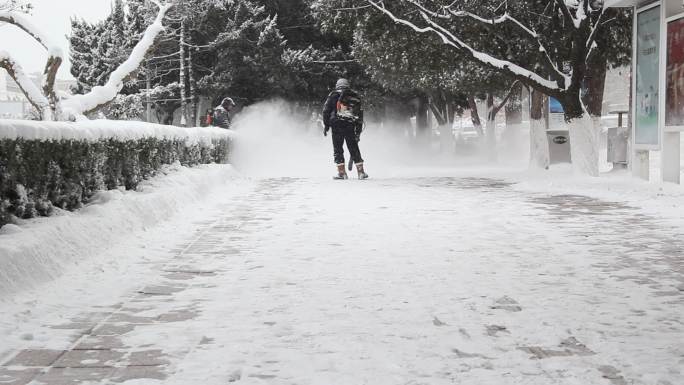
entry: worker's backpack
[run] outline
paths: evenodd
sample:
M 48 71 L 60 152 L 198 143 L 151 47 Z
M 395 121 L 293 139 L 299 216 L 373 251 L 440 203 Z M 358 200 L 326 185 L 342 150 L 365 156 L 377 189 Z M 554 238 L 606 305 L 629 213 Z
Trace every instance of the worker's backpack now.
M 355 91 L 345 89 L 345 90 L 340 91 L 340 96 L 337 103 L 336 116 L 338 120 L 347 121 L 355 124 L 362 123 L 363 117 L 362 102 L 358 95 Z

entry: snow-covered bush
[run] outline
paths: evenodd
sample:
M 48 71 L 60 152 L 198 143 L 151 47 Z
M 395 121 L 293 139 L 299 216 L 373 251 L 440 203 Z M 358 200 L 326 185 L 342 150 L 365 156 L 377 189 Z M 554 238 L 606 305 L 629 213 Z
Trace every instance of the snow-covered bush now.
M 211 163 L 226 163 L 229 154 L 230 136 L 228 131 L 212 128 L 185 129 L 181 131 L 177 128 L 139 123 L 130 130 L 104 130 L 98 133 L 92 126 L 98 125 L 97 121 L 90 121 L 89 126 L 69 131 L 69 126 L 45 128 L 54 135 L 47 137 L 36 132 L 41 128 L 30 122 L 17 122 L 16 127 L 9 125 L 0 128 L 0 227 L 16 218 L 24 219 L 54 214 L 55 209 L 73 210 L 82 207 L 97 191 L 117 189 L 135 190 L 140 182 L 154 175 L 162 166 L 177 162 L 189 166 Z M 140 128 L 143 132 L 134 131 Z M 110 122 L 102 122 L 106 126 Z

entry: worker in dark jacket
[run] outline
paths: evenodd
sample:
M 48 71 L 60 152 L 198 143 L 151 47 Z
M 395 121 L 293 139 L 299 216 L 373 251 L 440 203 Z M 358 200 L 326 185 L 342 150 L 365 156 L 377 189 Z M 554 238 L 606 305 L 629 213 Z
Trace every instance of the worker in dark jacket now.
M 224 98 L 220 106 L 216 107 L 213 114 L 212 120 L 212 124 L 217 127 L 228 129 L 231 127 L 232 119 L 230 112 L 236 105 L 231 98 Z
M 328 97 L 323 111 L 324 129 L 324 135 L 327 136 L 328 131 L 332 128 L 332 138 L 334 150 L 334 158 L 337 168 L 337 174 L 333 179 L 348 179 L 345 167 L 345 162 L 343 146 L 345 142 L 350 153 L 351 159 L 356 165 L 359 179 L 367 179 L 368 177 L 364 169 L 364 162 L 361 155 L 358 143 L 360 139 L 360 135 L 363 129 L 363 116 L 362 103 L 357 92 L 351 89 L 349 81 L 345 79 L 338 80 L 334 91 L 332 91 Z

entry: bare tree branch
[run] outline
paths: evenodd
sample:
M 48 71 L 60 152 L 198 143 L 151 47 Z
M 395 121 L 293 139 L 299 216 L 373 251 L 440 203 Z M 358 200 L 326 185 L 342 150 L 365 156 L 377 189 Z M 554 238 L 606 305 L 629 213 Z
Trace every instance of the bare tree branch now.
M 574 17 L 571 13 L 567 5 L 566 0 L 555 0 L 555 2 L 559 8 L 566 21 L 574 26 L 576 25 L 576 21 Z
M 500 110 L 504 107 L 512 96 L 516 89 L 518 87 L 521 85 L 519 81 L 515 81 L 511 86 L 508 91 L 501 103 L 497 106 L 495 106 L 492 112 L 494 116 L 496 116 Z

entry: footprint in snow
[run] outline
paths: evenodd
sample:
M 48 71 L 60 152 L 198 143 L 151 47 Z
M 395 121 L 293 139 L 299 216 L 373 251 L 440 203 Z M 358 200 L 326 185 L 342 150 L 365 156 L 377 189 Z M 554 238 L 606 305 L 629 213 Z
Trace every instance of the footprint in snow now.
M 522 307 L 518 303 L 518 302 L 508 296 L 504 296 L 495 301 L 495 303 L 491 307 L 492 309 L 509 311 L 510 312 L 518 312 L 522 311 Z
M 438 327 L 445 326 L 447 326 L 448 325 L 440 320 L 435 316 L 433 320 L 433 324 Z

